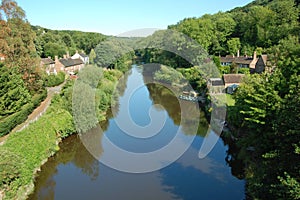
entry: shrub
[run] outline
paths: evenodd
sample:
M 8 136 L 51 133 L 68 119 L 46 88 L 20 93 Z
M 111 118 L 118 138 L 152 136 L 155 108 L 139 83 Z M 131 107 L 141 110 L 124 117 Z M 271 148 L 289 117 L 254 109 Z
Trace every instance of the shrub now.
M 45 86 L 48 87 L 52 87 L 57 86 L 63 83 L 65 79 L 65 74 L 62 72 L 60 72 L 56 75 L 52 75 L 52 74 L 48 76 L 46 76 L 45 81 Z
M 40 92 L 41 93 L 35 94 L 32 98 L 32 102 L 34 106 L 34 108 L 35 108 L 40 105 L 40 104 L 47 96 L 47 89 L 46 91 L 45 89 Z
M 31 103 L 24 105 L 20 111 L 13 114 L 5 118 L 0 121 L 0 136 L 3 136 L 9 133 L 13 128 L 19 124 L 23 123 L 27 118 L 29 114 L 33 111 L 34 107 L 35 106 Z
M 0 137 L 5 135 L 7 134 L 14 128 L 18 125 L 24 122 L 31 113 L 47 96 L 47 92 L 48 91 L 44 90 L 39 94 L 35 94 L 32 99 L 32 102 L 25 105 L 17 112 L 5 118 L 1 119 L 0 124 Z
M 15 180 L 20 177 L 20 167 L 19 167 L 22 162 L 22 161 L 19 156 L 5 149 L 0 149 L 0 158 L 1 156 L 0 165 L 0 187 L 9 186 L 11 182 Z

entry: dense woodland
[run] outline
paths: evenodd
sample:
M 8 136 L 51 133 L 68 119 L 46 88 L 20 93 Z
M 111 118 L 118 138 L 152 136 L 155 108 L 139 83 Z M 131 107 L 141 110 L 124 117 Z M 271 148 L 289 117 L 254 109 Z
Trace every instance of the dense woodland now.
M 91 61 L 100 67 L 107 67 L 115 69 L 110 72 L 101 72 L 101 81 L 96 85 L 98 101 L 103 103 L 97 104 L 97 117 L 99 121 L 105 119 L 106 110 L 109 108 L 112 95 L 112 88 L 123 72 L 127 71 L 131 60 L 135 55 L 140 55 L 145 62 L 156 63 L 161 63 L 174 68 L 190 81 L 191 85 L 200 92 L 207 92 L 203 69 L 209 68 L 211 61 L 215 61 L 222 75 L 227 69 L 221 67 L 216 59 L 219 55 L 236 54 L 238 50 L 244 55 L 252 55 L 255 50 L 259 55 L 267 53 L 269 57 L 268 68 L 273 69 L 262 74 L 248 74 L 243 83 L 233 96 L 236 104 L 228 106 L 228 112 L 227 119 L 232 129 L 231 137 L 235 148 L 241 149 L 237 155 L 230 155 L 228 162 L 231 167 L 236 161 L 243 162 L 244 170 L 237 177 L 246 179 L 246 191 L 248 199 L 300 199 L 300 142 L 299 138 L 300 128 L 299 122 L 300 114 L 300 84 L 299 5 L 299 0 L 257 0 L 244 7 L 201 17 L 184 19 L 175 25 L 170 25 L 168 29 L 180 32 L 197 41 L 207 53 L 201 53 L 201 58 L 197 57 L 195 62 L 174 54 L 184 48 L 193 48 L 193 41 L 179 37 L 175 34 L 171 37 L 160 31 L 145 39 L 141 40 L 137 38 L 132 39 L 124 38 L 116 40 L 98 33 L 87 33 L 76 31 L 56 31 L 36 26 L 31 26 L 26 19 L 24 11 L 12 0 L 2 0 L 0 7 L 0 52 L 5 55 L 5 62 L 0 64 L 0 136 L 7 134 L 17 124 L 25 120 L 30 112 L 45 98 L 46 94 L 45 86 L 53 86 L 52 77 L 46 77 L 44 73 L 39 67 L 39 57 L 47 57 L 62 56 L 68 52 L 73 55 L 76 50 L 83 51 L 90 56 Z M 74 82 L 70 81 L 66 84 L 61 95 L 56 96 L 50 109 L 43 119 L 50 121 L 55 118 L 58 112 L 62 118 L 61 123 L 52 124 L 47 130 L 52 143 L 45 145 L 48 140 L 40 141 L 44 148 L 54 148 L 56 136 L 51 135 L 52 130 L 59 132 L 62 139 L 75 131 L 71 111 L 71 101 Z M 30 172 L 39 165 L 39 160 L 35 157 L 28 159 L 28 163 L 15 162 L 11 165 L 1 162 L 0 179 L 0 186 L 15 192 L 20 185 L 29 183 L 32 178 Z M 10 160 L 13 156 L 19 159 L 24 155 L 24 151 L 13 147 L 18 138 L 15 134 L 12 140 L 0 151 L 1 157 Z M 165 40 L 174 42 L 176 49 L 172 52 L 154 48 L 149 44 L 153 41 L 159 43 Z M 44 124 L 40 122 L 32 127 L 41 132 L 45 131 Z M 28 134 L 31 129 L 19 135 L 29 141 L 33 136 Z M 167 73 L 157 73 L 158 79 L 175 78 L 171 76 L 164 77 Z M 90 129 L 95 124 L 88 124 L 82 130 Z M 82 85 L 78 88 L 83 90 L 88 85 Z M 38 151 L 27 150 L 33 154 L 38 154 Z M 15 197 L 12 191 L 10 197 Z M 37 140 L 36 145 L 41 144 Z M 23 178 L 22 173 L 27 174 Z M 196 53 L 202 50 L 197 49 Z M 50 153 L 56 150 L 52 149 Z
M 62 31 L 46 29 L 39 26 L 32 26 L 32 30 L 34 31 L 36 36 L 34 42 L 37 54 L 43 58 L 50 57 L 54 59 L 55 56 L 63 57 L 68 51 L 70 55 L 74 55 L 76 51 L 83 52 L 88 55 L 93 54 L 93 49 L 101 42 L 105 40 L 108 37 L 99 33 L 95 33 L 89 32 L 91 33 L 76 31 L 70 31 L 64 30 Z

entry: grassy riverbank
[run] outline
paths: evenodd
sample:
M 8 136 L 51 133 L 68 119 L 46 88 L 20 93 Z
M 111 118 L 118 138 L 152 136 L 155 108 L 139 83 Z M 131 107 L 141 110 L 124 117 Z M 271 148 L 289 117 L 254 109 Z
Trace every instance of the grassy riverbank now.
M 45 162 L 59 150 L 59 142 L 70 135 L 76 133 L 72 114 L 72 96 L 74 81 L 69 81 L 67 82 L 60 95 L 57 95 L 53 97 L 51 105 L 43 116 L 37 121 L 31 124 L 25 129 L 19 132 L 11 133 L 4 143 L 4 144 L 0 146 L 0 154 L 1 158 L 0 165 L 0 200 L 3 193 L 3 199 L 26 199 L 28 194 L 32 192 L 34 188 L 34 179 L 36 173 Z M 105 120 L 106 111 L 109 109 L 114 87 L 118 80 L 122 75 L 121 71 L 114 70 L 109 71 L 104 71 L 102 79 L 100 80 L 98 88 L 102 95 L 99 96 L 100 105 L 99 106 L 99 121 Z
M 56 103 L 52 103 L 45 115 L 42 116 L 37 122 L 33 123 L 27 128 L 20 132 L 12 133 L 0 148 L 1 161 L 0 162 L 0 185 L 5 194 L 4 199 L 25 199 L 27 194 L 31 192 L 33 188 L 34 175 L 42 164 L 59 149 L 58 144 L 64 136 L 74 133 L 75 131 L 70 113 L 63 109 Z

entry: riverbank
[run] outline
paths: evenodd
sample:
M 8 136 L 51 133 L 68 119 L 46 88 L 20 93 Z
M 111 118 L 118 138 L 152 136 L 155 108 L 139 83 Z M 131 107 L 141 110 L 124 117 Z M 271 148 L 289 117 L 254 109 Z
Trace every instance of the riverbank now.
M 45 162 L 59 150 L 59 143 L 72 134 L 76 133 L 72 114 L 72 96 L 74 81 L 70 80 L 66 84 L 59 95 L 54 93 L 60 92 L 56 90 L 53 91 L 53 96 L 51 99 L 51 103 L 43 115 L 38 118 L 39 119 L 29 124 L 25 128 L 17 132 L 13 132 L 6 138 L 4 143 L 0 147 L 0 154 L 1 158 L 0 165 L 0 199 L 27 199 L 34 189 L 34 181 L 37 173 Z M 99 110 L 99 121 L 105 120 L 106 111 L 110 108 L 110 99 L 112 98 L 114 86 L 122 75 L 121 71 L 115 70 L 112 70 L 103 72 L 103 78 L 100 80 L 98 88 L 101 93 L 99 97 L 101 104 Z
M 34 190 L 34 178 L 36 173 L 49 157 L 53 156 L 59 149 L 58 144 L 63 140 L 62 135 L 70 135 L 76 132 L 75 131 L 72 120 L 72 116 L 65 110 L 61 109 L 56 102 L 52 103 L 44 115 L 40 117 L 40 119 L 33 123 L 23 130 L 19 132 L 12 132 L 0 148 L 1 161 L 0 162 L 1 167 L 0 176 L 0 185 L 2 189 L 3 199 L 26 199 L 29 194 Z

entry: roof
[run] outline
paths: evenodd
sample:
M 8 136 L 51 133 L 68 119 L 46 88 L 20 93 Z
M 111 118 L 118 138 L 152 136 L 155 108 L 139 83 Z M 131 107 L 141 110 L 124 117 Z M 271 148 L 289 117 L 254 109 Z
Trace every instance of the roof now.
M 233 62 L 235 58 L 233 57 L 225 56 L 227 57 L 220 57 L 220 62 L 225 63 L 232 63 Z
M 225 84 L 228 84 L 241 83 L 243 78 L 245 75 L 243 74 L 224 74 L 223 76 Z
M 251 57 L 239 57 L 235 58 L 234 62 L 237 64 L 245 64 L 250 65 L 254 59 Z
M 209 81 L 212 86 L 223 86 L 224 84 L 223 80 L 220 78 L 210 78 Z
M 261 55 L 261 59 L 262 58 L 265 65 L 267 65 L 267 61 L 268 57 L 267 55 Z
M 55 60 L 54 62 L 51 58 L 42 58 L 41 61 L 44 65 L 55 64 Z
M 69 58 L 65 59 L 60 59 L 59 61 L 66 67 L 70 67 L 79 65 L 84 64 L 82 60 L 80 59 L 76 59 Z
M 84 58 L 89 56 L 87 56 L 87 55 L 83 53 L 79 53 L 80 56 Z
M 225 57 L 221 57 L 220 60 L 221 63 L 233 63 L 233 62 L 237 64 L 246 64 L 250 65 L 253 60 L 253 58 L 251 57 L 237 57 L 227 56 Z

